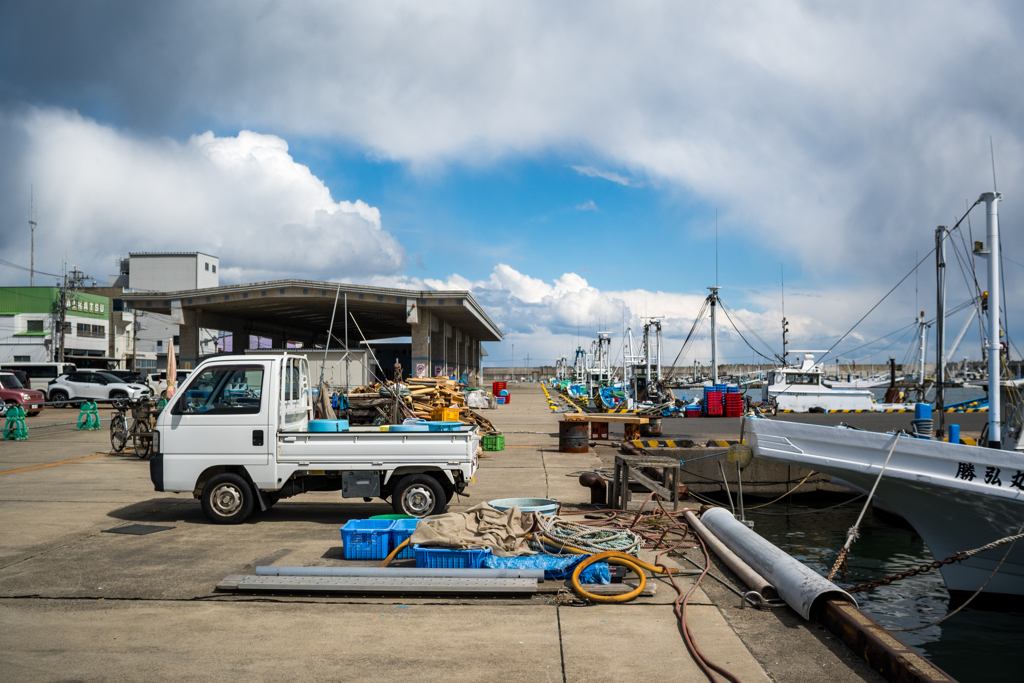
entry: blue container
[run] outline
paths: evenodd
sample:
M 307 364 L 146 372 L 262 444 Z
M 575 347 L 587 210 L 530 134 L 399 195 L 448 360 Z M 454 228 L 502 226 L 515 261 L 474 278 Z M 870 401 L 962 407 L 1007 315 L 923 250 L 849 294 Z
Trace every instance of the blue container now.
M 467 550 L 457 550 L 438 548 L 426 548 L 417 545 L 413 546 L 417 568 L 481 568 L 485 557 L 491 554 L 490 548 Z
M 508 396 L 509 394 L 509 392 L 507 390 L 503 389 L 499 391 L 499 395 L 502 396 Z
M 391 549 L 397 548 L 404 541 L 410 538 L 420 520 L 415 518 L 411 519 L 405 519 L 395 520 L 394 524 L 391 529 Z M 415 557 L 414 547 L 408 546 L 397 555 L 395 559 L 411 559 Z
M 391 536 L 390 531 L 395 522 L 394 520 L 367 520 L 350 520 L 340 529 L 343 545 L 343 555 L 345 560 L 382 560 L 386 558 L 392 548 L 390 542 Z
M 930 404 L 924 403 L 917 403 L 915 406 L 915 419 L 932 419 L 932 408 Z
M 402 425 L 391 425 L 389 428 L 389 432 L 425 432 L 430 431 L 428 424 L 404 424 Z
M 308 432 L 344 432 L 349 430 L 349 424 L 348 420 L 338 420 L 323 419 L 319 420 L 312 420 L 308 422 Z
M 430 432 L 445 432 L 460 431 L 463 422 L 455 421 L 429 421 L 424 423 L 424 424 L 428 426 Z
M 950 424 L 949 427 L 949 443 L 953 443 L 960 444 L 960 426 L 956 424 Z

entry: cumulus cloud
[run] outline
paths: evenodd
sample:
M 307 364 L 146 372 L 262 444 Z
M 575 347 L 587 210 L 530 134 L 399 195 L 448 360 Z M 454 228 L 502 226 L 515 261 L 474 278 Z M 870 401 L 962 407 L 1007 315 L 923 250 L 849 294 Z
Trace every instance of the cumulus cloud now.
M 65 109 L 29 109 L 0 117 L 0 144 L 14 154 L 5 158 L 5 178 L 0 190 L 7 206 L 24 205 L 29 184 L 33 184 L 37 210 L 36 261 L 41 270 L 56 270 L 65 254 L 101 282 L 114 267 L 113 256 L 131 251 L 204 251 L 221 257 L 223 281 L 255 281 L 287 277 L 352 277 L 401 272 L 408 262 L 404 248 L 382 227 L 380 211 L 362 201 L 335 201 L 324 183 L 289 155 L 287 143 L 279 137 L 242 130 L 236 137 L 219 137 L 210 132 L 191 136 L 183 145 L 166 138 L 140 138 L 102 125 Z M 27 235 L 5 230 L 0 236 L 0 251 L 18 255 L 10 259 L 22 263 Z
M 593 200 L 588 200 L 588 201 L 578 205 L 576 205 L 575 209 L 582 211 L 598 211 L 598 207 Z

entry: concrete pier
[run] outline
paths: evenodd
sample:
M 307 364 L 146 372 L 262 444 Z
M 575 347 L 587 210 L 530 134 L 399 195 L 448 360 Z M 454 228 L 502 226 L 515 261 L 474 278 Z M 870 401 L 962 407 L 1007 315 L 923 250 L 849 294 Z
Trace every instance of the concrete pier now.
M 227 575 L 252 573 L 256 565 L 343 565 L 339 529 L 348 519 L 392 512 L 386 503 L 343 500 L 338 492 L 292 497 L 238 527 L 208 524 L 191 495 L 153 492 L 146 463 L 130 452 L 110 456 L 106 421 L 99 432 L 75 432 L 76 410 L 50 410 L 31 420 L 28 442 L 0 442 L 0 624 L 0 669 L 5 680 L 117 680 L 148 681 L 214 679 L 242 676 L 248 680 L 317 680 L 573 681 L 704 680 L 681 640 L 671 604 L 676 595 L 667 582 L 655 579 L 656 594 L 624 605 L 560 606 L 551 594 L 518 599 L 448 598 L 261 596 L 213 591 Z M 746 681 L 879 681 L 879 677 L 821 628 L 785 608 L 766 612 L 740 608 L 738 597 L 707 577 L 692 597 L 688 617 L 695 639 L 706 655 Z M 589 502 L 589 493 L 572 473 L 602 466 L 601 453 L 561 454 L 557 448 L 557 416 L 550 411 L 539 385 L 512 385 L 513 402 L 486 414 L 506 434 L 506 451 L 487 454 L 466 498 L 452 500 L 452 511 L 498 497 L 551 497 L 569 505 Z M 137 523 L 174 528 L 143 536 L 101 533 L 112 528 Z M 734 584 L 738 580 L 717 564 L 713 572 Z

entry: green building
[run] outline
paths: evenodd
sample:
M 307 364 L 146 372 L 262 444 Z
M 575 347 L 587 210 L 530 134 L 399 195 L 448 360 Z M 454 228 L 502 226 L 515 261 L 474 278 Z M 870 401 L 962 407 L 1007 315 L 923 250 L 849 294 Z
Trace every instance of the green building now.
M 0 291 L 0 367 L 6 362 L 42 362 L 58 360 L 62 341 L 64 349 L 64 360 L 80 367 L 107 368 L 110 302 L 107 297 L 70 290 L 67 295 L 63 334 L 60 330 L 61 312 L 60 308 L 61 290 L 57 287 L 2 287 Z

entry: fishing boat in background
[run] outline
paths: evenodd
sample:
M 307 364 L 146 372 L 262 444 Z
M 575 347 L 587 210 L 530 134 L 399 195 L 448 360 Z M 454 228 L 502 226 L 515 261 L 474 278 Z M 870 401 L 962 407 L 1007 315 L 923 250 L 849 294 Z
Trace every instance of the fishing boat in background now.
M 826 351 L 805 351 L 791 351 L 790 354 L 804 354 L 800 366 L 786 366 L 780 369 L 768 371 L 766 381 L 762 388 L 762 401 L 776 405 L 778 411 L 795 412 L 824 411 L 829 412 L 858 411 L 913 411 L 913 404 L 901 403 L 877 403 L 869 389 L 839 389 L 826 385 L 820 363 L 815 360 L 815 355 Z

